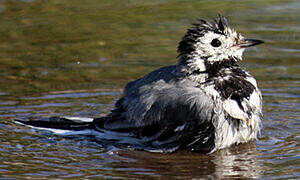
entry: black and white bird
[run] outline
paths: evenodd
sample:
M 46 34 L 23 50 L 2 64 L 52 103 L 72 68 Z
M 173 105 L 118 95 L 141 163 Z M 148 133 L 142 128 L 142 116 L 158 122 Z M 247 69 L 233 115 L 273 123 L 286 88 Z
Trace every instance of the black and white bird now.
M 138 149 L 162 152 L 172 152 L 178 149 L 186 149 L 198 152 L 208 153 L 237 144 L 247 142 L 256 138 L 261 128 L 262 108 L 262 98 L 255 79 L 246 71 L 241 68 L 237 63 L 242 60 L 243 52 L 245 48 L 263 43 L 261 40 L 247 39 L 230 27 L 225 17 L 220 16 L 212 23 L 201 19 L 188 30 L 178 46 L 179 60 L 177 64 L 158 69 L 141 78 L 126 84 L 123 97 L 116 102 L 115 107 L 107 116 L 93 119 L 87 118 L 54 117 L 36 121 L 17 120 L 17 122 L 36 128 L 51 130 L 59 133 L 70 134 L 93 134 L 99 139 L 121 144 Z

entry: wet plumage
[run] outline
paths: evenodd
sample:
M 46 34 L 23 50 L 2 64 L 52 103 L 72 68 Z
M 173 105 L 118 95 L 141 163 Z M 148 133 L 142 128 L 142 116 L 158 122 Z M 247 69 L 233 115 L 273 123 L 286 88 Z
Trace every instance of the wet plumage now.
M 199 152 L 208 153 L 237 144 L 256 139 L 261 126 L 262 106 L 262 98 L 255 79 L 246 71 L 241 68 L 237 63 L 242 60 L 242 55 L 245 48 L 251 46 L 263 43 L 259 40 L 247 39 L 229 27 L 227 20 L 220 15 L 215 22 L 211 23 L 201 19 L 189 29 L 178 45 L 179 60 L 178 64 L 157 69 L 144 77 L 127 84 L 124 90 L 124 95 L 116 102 L 115 107 L 107 116 L 94 119 L 90 122 L 76 122 L 67 118 L 51 118 L 44 121 L 18 121 L 28 125 L 39 127 L 80 131 L 87 129 L 100 133 L 99 138 L 107 138 L 110 133 L 116 133 L 115 140 L 124 143 L 132 144 L 134 148 L 152 151 L 169 152 L 179 149 L 187 149 Z

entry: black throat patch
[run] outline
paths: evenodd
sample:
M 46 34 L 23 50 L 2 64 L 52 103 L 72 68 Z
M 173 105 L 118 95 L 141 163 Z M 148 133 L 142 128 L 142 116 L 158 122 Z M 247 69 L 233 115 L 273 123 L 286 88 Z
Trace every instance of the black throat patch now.
M 215 88 L 223 99 L 231 99 L 236 101 L 240 108 L 244 111 L 242 104 L 241 104 L 244 98 L 249 100 L 251 95 L 254 91 L 255 90 L 255 86 L 253 84 L 246 80 L 247 75 L 241 68 L 237 67 L 226 69 L 231 73 L 222 74 L 222 70 L 220 73 L 219 71 L 220 75 L 216 78 L 213 78 L 212 81 L 214 82 Z
M 213 63 L 207 62 L 209 61 L 205 61 L 205 66 L 206 68 L 205 73 L 207 73 L 210 79 L 211 78 L 216 77 L 222 75 L 221 73 L 220 75 L 222 69 L 234 67 L 238 67 L 238 65 L 237 65 L 235 60 L 234 59 L 230 59 L 228 60 L 218 61 Z
M 250 96 L 253 92 L 255 88 L 253 84 L 252 84 L 244 78 L 239 76 L 232 76 L 227 79 L 219 80 L 215 79 L 214 82 L 215 86 L 215 90 L 218 91 L 222 98 L 227 99 L 229 98 L 237 101 L 243 98 L 249 99 Z
M 244 70 L 240 68 L 234 60 L 224 60 L 226 61 L 219 62 L 215 62 L 212 64 L 207 62 L 205 65 L 206 67 L 206 71 L 204 72 L 208 73 L 208 78 L 207 82 L 211 82 L 214 84 L 214 88 L 220 95 L 222 99 L 231 99 L 237 102 L 239 106 L 243 111 L 244 109 L 241 104 L 243 100 L 243 98 L 250 100 L 249 99 L 253 91 L 254 93 L 255 87 L 253 84 L 246 80 L 248 76 Z

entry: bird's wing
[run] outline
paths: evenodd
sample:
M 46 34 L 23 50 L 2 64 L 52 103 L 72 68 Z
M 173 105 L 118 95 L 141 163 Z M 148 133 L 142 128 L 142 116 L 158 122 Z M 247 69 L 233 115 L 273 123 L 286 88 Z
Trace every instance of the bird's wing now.
M 160 79 L 149 84 L 143 85 L 136 89 L 134 93 L 127 94 L 116 103 L 116 109 L 112 111 L 111 118 L 105 122 L 103 127 L 110 130 L 131 132 L 134 136 L 152 143 L 152 145 L 157 147 L 162 146 L 167 146 L 174 147 L 183 142 L 187 145 L 194 146 L 198 140 L 203 142 L 201 143 L 212 145 L 213 136 L 211 136 L 213 130 L 212 119 L 213 101 L 202 90 L 193 86 L 188 81 L 180 82 L 167 82 L 163 79 Z M 204 142 L 205 137 L 207 142 Z

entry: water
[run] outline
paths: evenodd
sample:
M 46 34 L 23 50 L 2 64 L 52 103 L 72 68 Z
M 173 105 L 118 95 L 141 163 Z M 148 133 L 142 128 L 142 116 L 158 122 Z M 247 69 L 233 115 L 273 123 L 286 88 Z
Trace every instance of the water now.
M 200 178 L 243 178 L 247 177 L 258 178 L 300 178 L 299 143 L 300 76 L 299 72 L 300 62 L 299 15 L 300 5 L 299 1 L 201 1 L 139 1 L 135 0 L 125 1 L 50 1 L 0 1 L 0 166 L 0 177 L 18 179 L 31 178 L 39 179 L 46 178 Z M 176 48 L 178 42 L 192 22 L 199 17 L 212 18 L 219 12 L 227 16 L 231 25 L 246 37 L 264 39 L 266 43 L 247 51 L 242 65 L 250 71 L 257 79 L 263 95 L 264 103 L 264 110 L 263 128 L 259 140 L 225 149 L 209 155 L 181 151 L 171 154 L 164 154 L 105 147 L 94 139 L 80 136 L 66 137 L 57 136 L 47 132 L 30 129 L 13 123 L 13 119 L 26 117 L 71 116 L 94 117 L 105 115 L 112 108 L 114 103 L 122 94 L 122 89 L 127 82 L 138 78 L 159 67 L 176 63 Z

